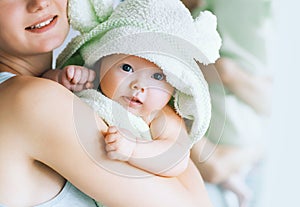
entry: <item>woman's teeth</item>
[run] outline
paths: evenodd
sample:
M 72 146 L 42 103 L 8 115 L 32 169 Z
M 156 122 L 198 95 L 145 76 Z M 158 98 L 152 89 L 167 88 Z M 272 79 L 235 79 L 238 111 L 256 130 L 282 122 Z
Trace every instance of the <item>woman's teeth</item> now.
M 53 19 L 54 18 L 52 18 L 48 20 L 38 24 L 31 26 L 30 29 L 37 29 L 35 28 L 39 29 L 51 23 Z

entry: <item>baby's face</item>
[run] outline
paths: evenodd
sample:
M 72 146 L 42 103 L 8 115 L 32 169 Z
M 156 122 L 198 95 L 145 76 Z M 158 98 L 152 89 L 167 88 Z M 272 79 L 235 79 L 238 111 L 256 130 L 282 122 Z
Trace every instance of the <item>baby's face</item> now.
M 112 55 L 102 59 L 100 73 L 100 84 L 103 94 L 119 103 L 133 113 L 140 116 L 148 116 L 153 112 L 162 109 L 169 101 L 175 89 L 168 83 L 161 69 L 151 62 L 135 56 L 121 55 Z

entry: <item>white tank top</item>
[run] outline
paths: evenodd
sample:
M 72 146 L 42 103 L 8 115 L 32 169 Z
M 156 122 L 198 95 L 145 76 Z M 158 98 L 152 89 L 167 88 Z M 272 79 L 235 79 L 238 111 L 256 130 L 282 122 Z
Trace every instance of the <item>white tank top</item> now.
M 15 76 L 16 75 L 8 72 L 0 72 L 0 84 L 9 79 L 10 78 Z

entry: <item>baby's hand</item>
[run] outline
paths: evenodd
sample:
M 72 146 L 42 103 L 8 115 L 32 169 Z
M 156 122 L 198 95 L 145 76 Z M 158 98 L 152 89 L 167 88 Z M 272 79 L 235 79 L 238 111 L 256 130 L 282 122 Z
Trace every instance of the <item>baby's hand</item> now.
M 70 90 L 75 92 L 80 91 L 84 89 L 89 89 L 93 88 L 93 82 L 95 78 L 96 74 L 94 71 L 81 66 L 70 65 L 63 68 L 60 73 L 58 80 L 58 82 Z
M 136 145 L 136 138 L 133 138 L 132 134 L 126 130 L 119 131 L 116 127 L 112 126 L 108 128 L 105 138 L 104 138 L 106 145 L 107 156 L 111 159 L 116 160 L 124 161 L 128 161 L 133 153 L 134 150 Z

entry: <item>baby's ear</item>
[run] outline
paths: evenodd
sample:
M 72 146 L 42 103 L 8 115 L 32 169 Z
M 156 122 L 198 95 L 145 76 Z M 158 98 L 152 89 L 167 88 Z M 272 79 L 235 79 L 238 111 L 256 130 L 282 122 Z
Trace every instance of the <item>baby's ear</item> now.
M 220 37 L 217 31 L 217 19 L 215 15 L 208 11 L 205 11 L 200 13 L 198 17 L 194 20 L 194 23 L 198 34 L 196 38 L 200 40 L 198 42 L 197 40 L 197 45 L 201 50 L 205 56 L 206 56 L 207 60 L 198 60 L 202 63 L 205 64 L 214 63 L 219 57 L 219 51 L 222 42 Z
M 88 32 L 100 23 L 108 19 L 108 18 L 111 14 L 113 10 L 113 0 L 69 0 L 68 7 L 68 16 L 71 26 L 82 33 L 84 33 Z

